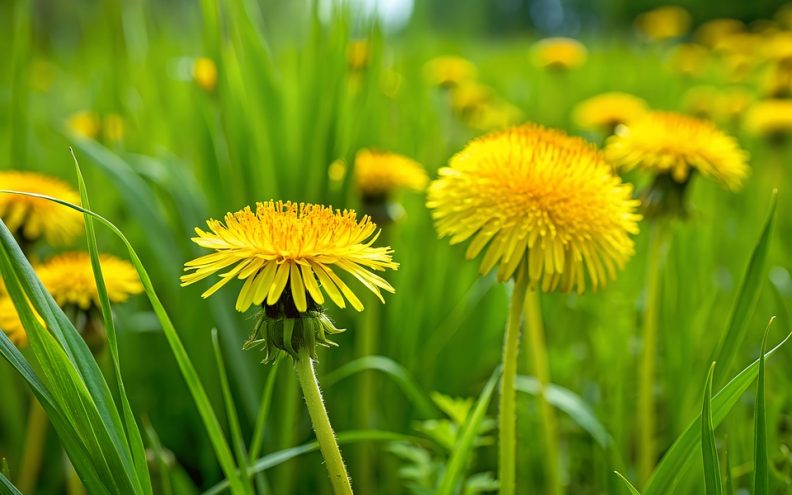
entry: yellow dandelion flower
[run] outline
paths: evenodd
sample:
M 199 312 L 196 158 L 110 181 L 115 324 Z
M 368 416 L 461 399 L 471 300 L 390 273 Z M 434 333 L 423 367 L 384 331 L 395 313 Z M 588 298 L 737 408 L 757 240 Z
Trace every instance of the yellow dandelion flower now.
M 710 53 L 708 49 L 701 45 L 692 43 L 683 43 L 676 46 L 669 59 L 669 65 L 671 70 L 684 76 L 692 77 L 700 75 L 706 70 L 710 59 Z
M 82 230 L 82 214 L 47 200 L 15 194 L 0 194 L 0 217 L 10 230 L 26 242 L 33 242 L 43 237 L 49 243 L 55 245 L 69 244 Z M 68 184 L 58 179 L 31 172 L 5 171 L 0 173 L 0 189 L 35 193 L 51 196 L 75 204 L 80 204 L 80 196 Z
M 647 112 L 649 107 L 644 100 L 631 94 L 619 92 L 609 92 L 597 95 L 580 102 L 573 111 L 573 119 L 579 127 L 590 130 L 603 130 L 610 133 L 619 125 L 631 121 Z
M 66 124 L 69 131 L 74 135 L 81 138 L 90 139 L 94 139 L 98 136 L 101 129 L 101 124 L 99 116 L 96 113 L 88 111 L 81 111 L 71 115 L 68 119 Z
M 771 98 L 785 98 L 792 95 L 792 63 L 772 63 L 762 75 L 760 79 L 761 94 L 766 97 Z
M 94 306 L 98 307 L 100 303 L 89 254 L 85 252 L 71 252 L 58 255 L 51 258 L 38 267 L 36 271 L 43 285 L 53 297 L 57 304 L 62 307 L 75 306 L 82 310 L 87 310 Z M 114 303 L 125 302 L 130 296 L 144 292 L 136 270 L 128 261 L 109 255 L 100 255 L 100 263 L 110 301 Z
M 124 138 L 125 128 L 124 118 L 117 114 L 108 114 L 103 120 L 103 135 L 106 140 L 110 142 L 116 142 L 120 141 Z
M 28 342 L 27 334 L 21 322 L 13 302 L 9 296 L 0 296 L 0 330 L 6 333 L 12 342 L 19 348 L 26 346 Z
M 193 67 L 193 77 L 197 85 L 206 91 L 210 92 L 214 90 L 217 84 L 217 68 L 215 63 L 212 59 L 205 57 L 200 57 L 195 59 Z
M 428 181 L 428 177 L 422 166 L 414 160 L 398 154 L 366 149 L 362 149 L 355 156 L 355 177 L 357 185 L 362 194 L 367 197 L 378 197 L 385 196 L 398 189 L 409 189 L 422 192 Z
M 369 63 L 371 55 L 371 49 L 368 40 L 356 40 L 350 42 L 347 48 L 347 60 L 350 69 L 357 71 L 364 69 Z
M 439 178 L 430 184 L 427 205 L 432 211 L 439 237 L 450 236 L 450 243 L 456 244 L 472 238 L 465 257 L 472 259 L 487 248 L 480 267 L 483 275 L 499 264 L 498 279 L 504 281 L 518 273 L 525 274 L 532 287 L 540 286 L 545 292 L 559 288 L 565 292 L 575 288 L 581 293 L 586 287 L 586 273 L 594 288 L 604 285 L 633 253 L 633 242 L 628 234 L 637 234 L 639 215 L 635 213 L 639 201 L 631 198 L 632 186 L 624 183 L 614 174 L 598 150 L 584 140 L 533 124 L 525 125 L 494 133 L 474 140 L 452 158 L 449 165 L 439 171 Z
M 464 122 L 473 129 L 481 131 L 490 131 L 498 129 L 503 129 L 515 125 L 524 119 L 524 112 L 518 107 L 505 101 L 495 101 L 476 106 L 472 111 L 465 115 Z
M 334 210 L 330 207 L 300 203 L 270 201 L 256 204 L 256 212 L 249 207 L 226 215 L 224 221 L 208 220 L 209 233 L 197 228 L 194 243 L 215 252 L 185 263 L 185 271 L 192 271 L 180 277 L 183 286 L 197 282 L 223 269 L 231 267 L 202 297 L 208 297 L 234 278 L 245 279 L 235 307 L 239 311 L 246 311 L 252 304 L 274 306 L 287 291 L 298 312 L 305 312 L 308 308 L 308 298 L 320 305 L 324 303 L 323 291 L 341 308 L 345 307 L 345 299 L 359 312 L 364 307 L 355 294 L 334 271 L 333 267 L 352 275 L 384 302 L 379 289 L 395 292 L 389 283 L 369 270 L 380 271 L 397 268 L 398 264 L 392 261 L 392 249 L 388 247 L 374 247 L 376 225 L 365 215 L 359 222 L 354 210 Z
M 746 130 L 750 133 L 761 136 L 771 138 L 789 135 L 792 131 L 792 100 L 779 99 L 761 101 L 751 106 L 746 115 L 744 125 Z
M 734 34 L 744 32 L 746 27 L 742 21 L 728 18 L 721 18 L 708 21 L 704 23 L 696 29 L 695 35 L 695 39 L 700 43 L 711 48 L 716 46 L 724 38 Z
M 774 62 L 778 63 L 787 64 L 792 63 L 792 32 L 787 31 L 783 31 L 765 37 L 765 42 L 761 47 L 764 57 Z
M 741 118 L 753 102 L 754 98 L 754 94 L 750 91 L 742 87 L 732 87 L 724 89 L 721 95 L 721 103 L 720 107 L 721 117 L 725 120 L 737 120 Z
M 667 5 L 646 12 L 636 17 L 634 24 L 637 29 L 648 39 L 654 41 L 660 41 L 679 37 L 688 32 L 692 21 L 691 15 L 684 8 L 674 5 Z
M 478 106 L 489 102 L 493 97 L 493 93 L 492 89 L 485 85 L 474 81 L 468 81 L 460 84 L 454 87 L 451 92 L 451 105 L 454 111 L 461 114 L 474 110 Z
M 533 47 L 533 59 L 536 66 L 540 68 L 562 70 L 575 68 L 584 64 L 587 58 L 587 49 L 583 44 L 576 40 L 570 38 L 558 37 L 553 38 L 545 38 L 535 43 Z
M 714 86 L 703 85 L 701 86 L 693 86 L 686 91 L 683 96 L 683 104 L 686 112 L 698 118 L 715 120 L 719 114 L 721 99 L 720 91 Z
M 651 112 L 643 117 L 617 129 L 616 134 L 609 139 L 605 151 L 608 160 L 615 166 L 628 170 L 637 167 L 660 174 L 668 174 L 679 184 L 687 181 L 692 170 L 696 170 L 704 176 L 713 178 L 728 188 L 734 190 L 738 189 L 748 173 L 747 153 L 740 148 L 735 139 L 720 130 L 710 122 L 670 112 Z
M 441 56 L 430 60 L 424 66 L 424 75 L 427 82 L 435 86 L 446 87 L 451 87 L 474 79 L 477 74 L 477 69 L 473 63 L 461 57 L 455 56 Z

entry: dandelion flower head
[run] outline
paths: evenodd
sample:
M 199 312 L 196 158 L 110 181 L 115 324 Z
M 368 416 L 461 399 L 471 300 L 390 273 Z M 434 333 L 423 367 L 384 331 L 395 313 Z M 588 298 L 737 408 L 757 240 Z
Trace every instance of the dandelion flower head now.
M 631 121 L 647 112 L 649 107 L 644 100 L 631 94 L 619 92 L 609 92 L 600 94 L 585 100 L 578 104 L 574 111 L 574 120 L 581 128 L 593 130 L 611 130 L 620 124 Z
M 380 290 L 395 292 L 390 283 L 372 272 L 398 268 L 398 264 L 392 261 L 392 249 L 388 247 L 372 247 L 377 237 L 375 224 L 366 216 L 359 220 L 353 210 L 334 210 L 330 207 L 301 203 L 270 201 L 256 204 L 255 211 L 249 207 L 226 215 L 223 221 L 207 220 L 208 232 L 197 228 L 193 242 L 214 252 L 185 263 L 185 271 L 190 272 L 181 277 L 182 286 L 192 284 L 224 269 L 228 269 L 214 285 L 202 294 L 206 298 L 235 278 L 245 280 L 236 302 L 237 311 L 245 311 L 253 304 L 275 305 L 287 290 L 298 312 L 305 312 L 308 308 L 309 298 L 318 305 L 324 304 L 324 293 L 340 308 L 345 307 L 345 299 L 358 311 L 364 309 L 361 301 L 334 270 L 346 272 L 383 300 Z
M 587 277 L 594 288 L 604 285 L 633 253 L 634 247 L 630 234 L 637 234 L 640 216 L 635 212 L 639 202 L 632 198 L 632 186 L 624 183 L 614 174 L 597 149 L 583 140 L 532 123 L 490 134 L 474 140 L 452 158 L 449 165 L 439 171 L 439 178 L 430 184 L 427 205 L 432 211 L 439 237 L 449 237 L 452 245 L 471 239 L 465 255 L 469 260 L 484 252 L 480 268 L 482 274 L 486 274 L 498 265 L 497 278 L 503 282 L 514 276 L 527 276 L 531 286 L 547 291 L 555 289 L 585 291 Z
M 533 47 L 533 58 L 534 62 L 538 67 L 548 69 L 556 69 L 560 70 L 576 68 L 584 64 L 587 58 L 587 49 L 582 43 L 574 39 L 562 37 L 555 37 L 553 38 L 545 38 L 535 43 Z
M 477 75 L 477 70 L 474 64 L 468 60 L 458 56 L 449 56 L 437 57 L 428 61 L 424 66 L 424 74 L 426 81 L 433 85 L 443 87 L 452 87 L 467 81 L 473 80 Z
M 416 191 L 423 191 L 428 181 L 428 177 L 422 166 L 414 160 L 398 154 L 367 149 L 362 149 L 355 156 L 355 177 L 357 185 L 362 194 L 367 197 L 381 197 L 399 189 L 408 189 Z

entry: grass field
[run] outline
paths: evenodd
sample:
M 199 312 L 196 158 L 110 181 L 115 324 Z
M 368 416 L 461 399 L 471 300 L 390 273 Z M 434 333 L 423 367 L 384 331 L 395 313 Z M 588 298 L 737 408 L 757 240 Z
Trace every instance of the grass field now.
M 762 18 L 710 42 L 697 27 L 724 14 L 714 5 L 698 8 L 691 24 L 661 15 L 574 33 L 585 53 L 559 56 L 543 68 L 539 30 L 509 28 L 508 33 L 435 29 L 427 6 L 416 5 L 411 22 L 397 32 L 342 8 L 325 10 L 300 2 L 144 2 L 39 2 L 16 0 L 0 5 L 0 30 L 10 33 L 0 77 L 0 171 L 33 171 L 62 179 L 77 193 L 70 202 L 96 213 L 67 244 L 26 238 L 0 202 L 0 273 L 25 329 L 27 345 L 0 335 L 0 493 L 93 493 L 334 493 L 320 449 L 289 355 L 264 365 L 261 349 L 241 350 L 260 318 L 256 310 L 235 311 L 239 280 L 202 299 L 217 276 L 181 288 L 184 264 L 209 252 L 190 240 L 206 221 L 270 199 L 321 204 L 371 214 L 382 230 L 374 246 L 391 246 L 399 269 L 379 273 L 396 291 L 383 293 L 384 305 L 352 277 L 342 276 L 366 308 L 323 306 L 340 333 L 330 337 L 339 347 L 317 347 L 316 372 L 354 489 L 360 494 L 498 493 L 498 477 L 510 460 L 499 448 L 502 354 L 511 298 L 521 283 L 478 272 L 482 256 L 466 260 L 468 241 L 455 245 L 439 237 L 423 185 L 374 197 L 362 195 L 355 166 L 358 150 L 375 149 L 404 155 L 420 163 L 431 181 L 472 138 L 530 121 L 580 136 L 602 149 L 614 141 L 576 118 L 578 103 L 605 92 L 634 94 L 652 108 L 711 119 L 747 153 L 750 172 L 734 191 L 695 171 L 684 196 L 687 214 L 643 215 L 633 254 L 605 287 L 581 293 L 530 289 L 516 361 L 515 489 L 501 486 L 500 493 L 629 494 L 792 493 L 792 348 L 782 343 L 792 326 L 790 135 L 792 128 L 792 49 L 792 11 L 769 6 Z M 41 265 L 65 250 L 109 253 L 133 263 L 143 283 L 123 304 L 113 299 L 113 271 L 104 270 L 110 292 L 81 308 L 48 298 Z M 438 56 L 462 57 L 468 74 L 439 82 Z M 655 175 L 640 168 L 617 171 L 642 196 Z M 0 181 L 0 188 L 57 196 L 54 190 L 21 189 Z M 16 311 L 0 303 L 2 329 Z M 679 132 L 678 142 L 695 148 L 697 137 Z M 69 207 L 40 200 L 61 213 Z M 99 343 L 88 338 L 98 324 Z M 663 40 L 662 29 L 680 30 Z M 483 5 L 465 12 L 487 14 Z

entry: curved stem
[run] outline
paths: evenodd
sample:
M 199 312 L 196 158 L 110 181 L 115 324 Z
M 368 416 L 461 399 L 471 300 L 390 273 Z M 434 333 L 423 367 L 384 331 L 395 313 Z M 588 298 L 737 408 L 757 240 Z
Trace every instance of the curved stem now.
M 17 486 L 22 493 L 33 493 L 40 469 L 44 445 L 46 436 L 48 420 L 46 413 L 36 398 L 32 397 L 30 402 L 24 448 L 24 453 L 21 462 Z
M 527 337 L 526 342 L 527 354 L 529 355 L 534 375 L 539 383 L 539 403 L 545 453 L 545 468 L 548 490 L 551 495 L 560 495 L 563 491 L 559 463 L 559 450 L 556 418 L 554 409 L 547 400 L 546 391 L 550 381 L 550 370 L 544 334 L 544 329 L 540 304 L 537 290 L 527 290 L 525 308 Z
M 501 379 L 499 409 L 499 469 L 500 495 L 511 495 L 515 494 L 516 478 L 516 392 L 515 387 L 520 336 L 520 323 L 527 286 L 527 278 L 523 276 L 518 276 L 512 293 L 506 330 L 504 338 L 502 361 L 503 373 Z
M 302 389 L 308 411 L 328 472 L 335 495 L 352 495 L 351 483 L 344 464 L 321 394 L 318 382 L 314 371 L 313 362 L 306 349 L 300 349 L 295 364 L 295 368 L 300 385 Z
M 656 222 L 651 225 L 647 266 L 646 293 L 645 309 L 643 319 L 643 346 L 639 372 L 638 403 L 637 415 L 639 432 L 638 455 L 638 467 L 640 480 L 644 483 L 649 479 L 654 467 L 656 454 L 655 435 L 655 407 L 653 394 L 657 352 L 657 336 L 659 321 L 659 304 L 660 276 L 664 246 L 664 224 Z

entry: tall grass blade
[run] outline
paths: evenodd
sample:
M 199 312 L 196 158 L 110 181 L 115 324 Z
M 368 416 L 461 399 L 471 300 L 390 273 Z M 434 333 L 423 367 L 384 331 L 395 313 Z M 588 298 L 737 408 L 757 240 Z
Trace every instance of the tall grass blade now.
M 631 495 L 641 495 L 640 493 L 628 479 L 623 475 L 617 471 L 613 471 L 624 483 L 629 491 Z
M 4 473 L 0 472 L 0 495 L 23 495 L 11 482 L 5 475 Z
M 714 362 L 710 368 L 706 382 L 701 415 L 701 443 L 703 458 L 705 485 L 705 491 L 706 495 L 722 495 L 723 492 L 718 458 L 715 440 L 714 430 L 711 407 L 712 395 L 712 383 L 715 366 Z
M 767 337 L 774 318 L 771 318 L 765 331 L 762 342 L 759 360 L 759 368 L 756 399 L 755 404 L 754 450 L 754 488 L 753 495 L 769 495 L 770 491 L 769 486 L 769 463 L 767 447 L 767 431 L 765 397 L 765 359 L 764 355 L 766 347 Z

